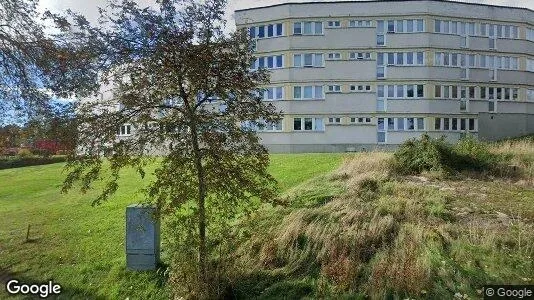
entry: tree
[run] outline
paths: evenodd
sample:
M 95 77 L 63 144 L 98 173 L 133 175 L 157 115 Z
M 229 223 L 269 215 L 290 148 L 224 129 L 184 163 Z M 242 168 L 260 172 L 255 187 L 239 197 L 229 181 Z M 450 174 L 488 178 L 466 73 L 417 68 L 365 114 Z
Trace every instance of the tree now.
M 264 70 L 250 71 L 250 62 L 254 59 L 250 39 L 244 30 L 227 35 L 223 33 L 225 0 L 187 1 L 162 0 L 158 2 L 159 10 L 141 9 L 132 1 L 112 2 L 112 13 L 103 12 L 104 25 L 98 29 L 101 44 L 107 46 L 106 51 L 100 54 L 99 73 L 104 86 L 113 87 L 107 96 L 83 101 L 78 107 L 78 119 L 80 126 L 78 154 L 71 156 L 67 165 L 68 172 L 63 191 L 71 190 L 76 182 L 81 182 L 81 192 L 87 191 L 103 174 L 107 174 L 105 187 L 94 201 L 94 205 L 109 198 L 117 189 L 121 168 L 133 167 L 144 177 L 151 158 L 147 154 L 163 156 L 146 190 L 146 195 L 173 224 L 173 244 L 175 248 L 175 274 L 186 273 L 191 260 L 196 261 L 194 265 L 195 282 L 183 283 L 195 297 L 207 297 L 208 283 L 214 280 L 211 264 L 215 261 L 215 249 L 222 244 L 231 224 L 267 201 L 273 201 L 275 194 L 275 181 L 267 171 L 269 159 L 267 151 L 252 128 L 280 120 L 280 116 L 272 105 L 264 103 L 259 96 L 260 86 L 269 83 L 269 74 Z M 132 135 L 126 138 L 117 137 L 117 131 L 124 123 L 132 127 Z
M 85 31 L 83 35 L 71 30 L 66 19 L 48 12 L 42 15 L 37 12 L 38 0 L 1 0 L 0 6 L 0 123 L 7 123 L 20 122 L 19 117 L 23 122 L 37 115 L 47 114 L 51 107 L 51 100 L 58 97 L 86 96 L 96 91 L 96 69 L 92 64 L 97 47 L 91 40 L 94 36 L 90 34 L 89 25 L 83 16 L 72 14 L 72 22 Z M 45 32 L 45 25 L 50 32 Z M 52 26 L 45 22 L 51 22 Z

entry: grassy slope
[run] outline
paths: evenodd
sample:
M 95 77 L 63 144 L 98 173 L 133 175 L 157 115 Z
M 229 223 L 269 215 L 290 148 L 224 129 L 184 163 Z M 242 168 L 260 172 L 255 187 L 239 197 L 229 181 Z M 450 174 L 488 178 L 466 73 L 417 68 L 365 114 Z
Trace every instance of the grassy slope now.
M 61 164 L 5 170 L 0 171 L 0 258 L 0 282 L 6 273 L 25 282 L 42 282 L 52 279 L 63 286 L 62 298 L 106 298 L 163 299 L 167 298 L 159 277 L 153 273 L 143 273 L 129 272 L 125 270 L 124 243 L 125 222 L 124 217 L 125 206 L 139 201 L 141 196 L 137 191 L 142 182 L 131 170 L 125 172 L 118 192 L 111 201 L 97 207 L 89 206 L 94 193 L 83 195 L 74 192 L 64 195 L 59 193 L 63 177 Z M 291 155 L 272 155 L 271 173 L 279 181 L 281 190 L 286 190 L 311 178 L 332 170 L 341 163 L 342 155 L 336 154 L 313 154 Z M 27 225 L 31 224 L 30 238 L 32 242 L 24 243 Z M 0 299 L 4 292 L 2 287 Z
M 379 299 L 390 297 L 403 299 L 472 298 L 480 298 L 482 284 L 534 284 L 534 141 L 519 141 L 492 145 L 491 151 L 513 155 L 512 162 L 523 171 L 523 177 L 511 179 L 483 177 L 478 174 L 464 174 L 451 178 L 438 178 L 430 173 L 419 176 L 390 176 L 388 163 L 391 154 L 377 153 L 359 154 L 334 173 L 319 180 L 311 181 L 294 189 L 309 191 L 326 190 L 334 185 L 344 185 L 344 191 L 319 203 L 311 196 L 311 205 L 306 205 L 296 192 L 289 199 L 290 206 L 284 209 L 276 208 L 261 212 L 251 225 L 250 237 L 243 241 L 239 253 L 242 258 L 243 277 L 236 284 L 237 295 L 249 298 L 252 291 L 260 299 L 315 297 L 328 298 L 348 298 L 369 297 Z

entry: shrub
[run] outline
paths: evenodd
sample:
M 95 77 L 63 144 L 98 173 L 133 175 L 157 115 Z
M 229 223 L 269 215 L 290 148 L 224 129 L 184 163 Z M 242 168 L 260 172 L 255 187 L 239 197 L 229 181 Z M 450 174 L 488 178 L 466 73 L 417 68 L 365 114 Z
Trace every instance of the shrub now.
M 23 148 L 25 149 L 20 149 L 17 154 L 19 157 L 24 158 L 30 157 L 32 156 L 32 152 L 28 149 L 27 149 Z
M 0 159 L 0 170 L 6 169 L 23 167 L 41 165 L 57 163 L 66 161 L 66 156 L 54 156 L 46 158 L 40 157 L 28 156 L 30 157 L 20 157 L 14 158 Z
M 447 172 L 449 171 L 447 161 L 450 161 L 452 152 L 453 152 L 451 146 L 444 141 L 444 138 L 434 139 L 425 134 L 419 139 L 411 139 L 402 144 L 398 150 L 394 154 L 392 168 L 396 173 L 405 175 L 410 174 L 419 174 L 424 171 Z
M 506 171 L 506 163 L 509 157 L 490 152 L 489 147 L 484 143 L 471 136 L 464 137 L 455 145 L 446 143 L 443 137 L 438 139 L 433 139 L 429 136 L 425 134 L 419 139 L 412 139 L 401 145 L 399 149 L 395 152 L 392 164 L 392 168 L 396 173 L 404 175 L 411 174 L 419 174 L 425 171 L 436 172 L 443 174 L 449 174 L 454 172 L 471 171 L 482 172 L 497 175 L 510 175 L 511 173 Z

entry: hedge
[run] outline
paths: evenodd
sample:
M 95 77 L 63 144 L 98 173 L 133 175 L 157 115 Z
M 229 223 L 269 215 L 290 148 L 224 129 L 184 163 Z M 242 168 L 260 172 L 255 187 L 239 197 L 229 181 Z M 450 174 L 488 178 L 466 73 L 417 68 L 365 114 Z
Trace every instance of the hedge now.
M 43 165 L 57 163 L 66 161 L 67 156 L 53 156 L 49 157 L 16 157 L 10 158 L 0 159 L 0 170 L 14 168 L 25 167 L 30 166 Z

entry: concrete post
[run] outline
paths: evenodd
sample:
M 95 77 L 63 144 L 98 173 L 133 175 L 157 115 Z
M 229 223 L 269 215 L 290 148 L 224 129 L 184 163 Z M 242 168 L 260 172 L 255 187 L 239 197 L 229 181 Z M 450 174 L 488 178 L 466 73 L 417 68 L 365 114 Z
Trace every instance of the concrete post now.
M 146 206 L 137 204 L 126 207 L 126 260 L 127 268 L 134 270 L 155 270 L 160 258 L 160 224 L 159 219 L 155 218 L 156 208 L 152 206 Z

